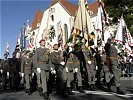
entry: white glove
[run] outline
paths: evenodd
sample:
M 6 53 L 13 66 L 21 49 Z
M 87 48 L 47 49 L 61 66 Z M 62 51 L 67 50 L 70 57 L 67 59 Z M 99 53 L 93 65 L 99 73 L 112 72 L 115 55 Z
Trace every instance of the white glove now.
M 75 72 L 78 72 L 78 68 L 75 68 Z
M 65 68 L 66 72 L 68 72 L 68 67 Z
M 32 77 L 34 77 L 34 73 L 32 73 Z
M 91 64 L 91 61 L 88 61 L 88 64 Z
M 9 77 L 9 72 L 7 72 L 7 76 Z
M 98 66 L 96 66 L 96 70 L 98 70 Z
M 52 74 L 56 74 L 56 71 L 54 70 L 51 71 Z
M 39 68 L 37 68 L 37 72 L 40 73 L 41 73 L 41 69 Z
M 72 47 L 69 47 L 69 52 L 72 52 Z
M 60 64 L 64 66 L 65 64 L 64 60 L 63 62 L 60 62 Z
M 24 77 L 24 73 L 21 73 L 21 76 Z
M 54 70 L 52 66 L 50 69 L 52 72 Z
M 1 68 L 0 72 L 3 73 L 3 70 Z

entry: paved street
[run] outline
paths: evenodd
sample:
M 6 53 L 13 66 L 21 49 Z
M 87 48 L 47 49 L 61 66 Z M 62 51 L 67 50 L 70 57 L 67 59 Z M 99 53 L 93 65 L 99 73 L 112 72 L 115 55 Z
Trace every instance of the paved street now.
M 77 91 L 72 91 L 75 92 L 75 95 L 70 96 L 66 98 L 62 97 L 59 96 L 55 94 L 51 94 L 50 96 L 50 100 L 114 100 L 112 99 L 117 100 L 133 100 L 133 78 L 123 78 L 121 79 L 121 83 L 122 91 L 123 89 L 126 93 L 126 95 L 119 95 L 115 93 L 114 93 L 116 90 L 114 86 L 112 86 L 112 89 L 114 92 L 111 93 L 102 91 L 90 91 L 86 90 L 85 92 L 87 92 L 82 94 Z M 32 96 L 27 96 L 29 95 L 25 94 L 23 90 L 21 91 L 20 91 L 16 93 L 10 92 L 12 93 L 5 93 L 1 92 L 0 99 L 1 100 L 43 100 L 43 98 L 39 96 L 40 95 L 36 92 L 33 93 Z

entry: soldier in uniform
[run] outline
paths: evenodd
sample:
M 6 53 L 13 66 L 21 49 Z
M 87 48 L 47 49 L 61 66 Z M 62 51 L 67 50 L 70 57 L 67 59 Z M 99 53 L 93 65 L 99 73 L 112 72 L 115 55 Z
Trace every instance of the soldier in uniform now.
M 87 73 L 88 77 L 88 83 L 91 91 L 92 89 L 93 91 L 96 90 L 95 85 L 95 69 L 94 71 L 95 68 L 95 64 L 96 66 L 95 62 L 95 58 L 94 55 L 95 57 L 94 53 L 94 49 L 92 47 L 89 51 L 89 49 L 84 46 L 86 45 L 82 45 L 82 49 L 84 56 L 86 64 Z
M 29 96 L 30 94 L 31 96 L 31 88 L 30 84 L 31 80 L 32 68 L 32 59 L 30 57 L 30 51 L 24 51 L 26 52 L 23 58 L 22 57 L 21 66 L 21 72 L 23 77 L 24 75 L 25 82 L 26 90 Z
M 20 65 L 20 61 L 17 57 L 16 59 L 16 52 L 13 52 L 12 57 L 9 61 L 10 67 L 9 66 L 10 78 L 11 86 L 11 90 L 16 92 L 17 91 L 18 91 L 20 79 L 19 75 Z
M 84 60 L 83 62 L 84 58 L 83 55 L 82 50 L 80 50 L 78 45 L 76 43 L 74 46 L 74 50 L 71 52 L 74 54 L 73 58 L 75 63 L 74 64 L 74 72 L 75 72 L 78 84 L 78 88 L 79 92 L 84 93 L 83 86 L 82 88 L 83 80 L 81 73 L 84 74 L 82 73 L 83 71 L 83 66 L 84 68 L 83 64 Z
M 65 82 L 63 70 L 64 68 L 65 62 L 63 61 L 63 57 L 62 52 L 58 51 L 58 44 L 54 44 L 53 49 L 53 53 L 52 51 L 50 57 L 51 61 L 51 62 L 54 66 L 54 70 L 55 69 L 57 75 L 56 82 L 56 88 L 57 94 L 64 96 L 67 96 L 65 92 Z
M 2 81 L 3 89 L 6 90 L 7 88 L 7 79 L 8 81 L 7 77 L 9 77 L 9 59 L 7 57 L 9 56 L 6 54 L 4 54 L 4 59 L 1 60 L 1 67 L 2 77 Z
M 109 66 L 110 70 L 114 76 L 116 88 L 117 88 L 117 93 L 120 94 L 124 94 L 124 93 L 120 88 L 120 81 L 121 73 L 121 69 L 118 62 L 117 55 L 118 52 L 116 48 L 113 44 L 113 38 L 109 38 L 107 41 L 107 43 L 105 45 L 105 51 L 107 56 L 105 57 L 107 57 L 106 60 L 107 58 L 109 65 L 108 63 L 108 68 Z
M 42 95 L 45 100 L 49 100 L 49 96 L 47 87 L 47 83 L 49 79 L 49 73 L 50 69 L 49 64 L 49 57 L 50 53 L 49 49 L 45 48 L 45 40 L 43 39 L 38 43 L 40 43 L 40 47 L 36 49 L 35 54 L 35 64 L 36 62 L 35 66 L 38 68 L 36 68 L 37 72 L 37 81 L 39 90 L 43 89 L 41 90 L 43 91 L 39 91 L 41 96 L 42 93 Z
M 64 70 L 65 76 L 64 75 L 66 82 L 66 88 L 67 86 L 66 91 L 69 95 L 73 95 L 74 93 L 73 94 L 71 84 L 74 80 L 74 76 L 73 69 L 74 66 L 73 66 L 75 62 L 73 62 L 74 60 L 73 61 L 73 56 L 72 55 L 74 54 L 72 54 L 70 49 L 69 48 L 67 44 L 64 46 L 65 51 L 64 49 L 63 54 L 64 62 L 66 63 L 63 72 Z

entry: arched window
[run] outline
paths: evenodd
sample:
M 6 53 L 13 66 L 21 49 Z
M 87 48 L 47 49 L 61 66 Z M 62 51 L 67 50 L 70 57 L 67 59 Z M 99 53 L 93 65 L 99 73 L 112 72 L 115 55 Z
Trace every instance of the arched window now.
M 64 29 L 65 39 L 65 43 L 68 39 L 68 28 L 67 24 L 64 24 Z

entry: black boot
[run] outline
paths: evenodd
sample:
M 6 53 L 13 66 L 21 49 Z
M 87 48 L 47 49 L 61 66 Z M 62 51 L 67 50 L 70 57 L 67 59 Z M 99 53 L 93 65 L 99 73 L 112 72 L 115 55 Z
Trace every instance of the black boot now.
M 117 94 L 119 94 L 124 95 L 125 93 L 119 88 L 121 87 L 117 87 Z
M 67 89 L 67 93 L 70 95 L 74 95 L 74 94 L 69 86 Z
M 42 88 L 40 87 L 39 86 L 38 91 L 40 96 L 43 96 L 42 92 Z
M 47 92 L 46 92 L 42 94 L 44 95 L 43 96 L 44 100 L 50 100 L 49 96 Z
M 92 84 L 92 85 L 95 91 L 96 89 L 97 91 L 97 88 L 95 84 Z
M 79 92 L 81 93 L 85 93 L 82 87 L 83 86 L 79 86 Z
M 28 95 L 32 95 L 31 90 L 32 89 L 28 89 L 27 91 Z
M 90 86 L 90 90 L 92 91 L 96 91 L 95 90 L 92 84 Z
M 107 82 L 107 89 L 108 87 L 107 91 L 109 92 L 112 92 L 111 87 L 110 81 L 108 84 Z

